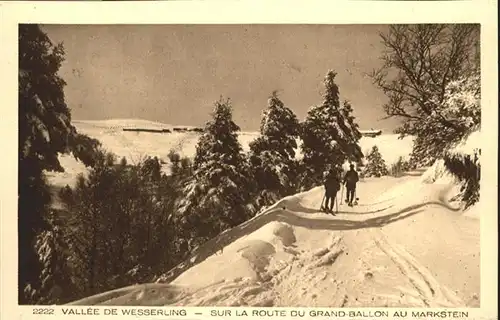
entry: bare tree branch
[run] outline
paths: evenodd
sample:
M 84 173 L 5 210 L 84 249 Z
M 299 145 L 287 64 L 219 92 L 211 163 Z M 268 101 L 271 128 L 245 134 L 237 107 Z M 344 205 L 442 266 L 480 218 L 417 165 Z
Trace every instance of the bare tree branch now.
M 400 130 L 410 130 L 421 121 L 425 121 L 426 117 L 434 114 L 438 120 L 445 128 L 458 129 L 453 119 L 448 119 L 440 113 L 439 106 L 445 97 L 446 85 L 461 76 L 467 75 L 473 66 L 477 68 L 477 48 L 479 29 L 478 25 L 447 25 L 423 24 L 421 25 L 391 25 L 387 33 L 380 34 L 381 40 L 385 50 L 381 58 L 383 63 L 381 67 L 370 74 L 373 81 L 388 97 L 390 101 L 383 107 L 388 117 L 400 117 L 404 119 L 403 126 Z

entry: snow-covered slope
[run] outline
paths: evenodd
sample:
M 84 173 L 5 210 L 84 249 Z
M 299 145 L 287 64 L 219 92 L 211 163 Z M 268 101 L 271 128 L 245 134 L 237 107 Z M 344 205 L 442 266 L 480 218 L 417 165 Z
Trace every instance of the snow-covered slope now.
M 78 132 L 99 140 L 107 150 L 115 154 L 120 158 L 125 157 L 129 163 L 137 163 L 149 156 L 156 156 L 166 161 L 168 153 L 172 150 L 176 151 L 182 156 L 192 157 L 195 155 L 196 147 L 200 133 L 194 132 L 181 132 L 159 133 L 122 131 L 126 128 L 157 129 L 174 129 L 173 125 L 137 119 L 112 119 L 110 120 L 88 121 L 72 121 Z M 382 135 L 375 138 L 363 137 L 360 141 L 361 150 L 365 152 L 369 151 L 373 145 L 377 145 L 388 166 L 395 162 L 400 156 L 407 157 L 412 150 L 412 138 L 398 139 L 397 135 L 390 135 Z M 61 155 L 60 160 L 66 171 L 65 173 L 48 173 L 48 178 L 52 185 L 58 186 L 73 185 L 77 174 L 86 172 L 85 167 L 70 155 Z M 244 150 L 249 151 L 249 143 L 258 137 L 259 132 L 239 132 L 239 140 Z M 188 126 L 177 126 L 185 128 L 192 128 Z M 298 153 L 298 157 L 302 156 Z
M 256 217 L 218 236 L 197 249 L 187 260 L 168 272 L 155 283 L 131 286 L 84 299 L 73 303 L 77 305 L 103 304 L 124 305 L 227 306 L 329 306 L 336 307 L 377 306 L 450 307 L 479 306 L 480 281 L 479 254 L 479 220 L 466 218 L 458 208 L 448 202 L 456 186 L 448 181 L 425 183 L 420 176 L 409 175 L 401 178 L 372 178 L 361 181 L 358 188 L 359 205 L 351 208 L 339 202 L 337 216 L 327 215 L 318 211 L 323 195 L 321 187 L 283 199 Z

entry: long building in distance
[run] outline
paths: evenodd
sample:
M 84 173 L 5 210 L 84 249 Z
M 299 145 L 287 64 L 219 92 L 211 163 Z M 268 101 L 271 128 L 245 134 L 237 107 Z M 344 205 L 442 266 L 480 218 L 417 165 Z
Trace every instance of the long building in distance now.
M 367 137 L 376 137 L 381 135 L 382 134 L 382 130 L 377 130 L 372 129 L 368 130 L 359 130 L 362 135 L 362 136 Z

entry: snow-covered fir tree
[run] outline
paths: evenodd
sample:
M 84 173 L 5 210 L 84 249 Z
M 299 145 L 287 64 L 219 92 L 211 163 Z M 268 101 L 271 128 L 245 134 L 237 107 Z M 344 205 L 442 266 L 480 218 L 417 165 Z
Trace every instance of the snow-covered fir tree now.
M 359 130 L 359 125 L 355 122 L 355 118 L 352 114 L 353 110 L 351 103 L 346 99 L 340 109 L 341 115 L 346 120 L 340 123 L 343 128 L 345 133 L 350 136 L 347 142 L 346 148 L 347 150 L 346 154 L 349 160 L 355 162 L 360 162 L 363 157 L 363 154 L 357 142 L 361 139 L 362 135 Z
M 185 178 L 179 175 L 168 177 L 161 172 L 161 166 L 159 158 L 147 158 L 137 165 L 129 165 L 125 159 L 116 165 L 113 155 L 104 151 L 100 155 L 95 167 L 89 170 L 87 177 L 79 176 L 75 188 L 66 187 L 59 193 L 68 217 L 69 232 L 70 258 L 71 271 L 75 286 L 71 292 L 78 298 L 133 283 L 148 281 L 158 272 L 172 267 L 181 257 L 177 245 L 178 238 L 175 227 L 170 218 L 174 211 L 175 200 L 183 195 L 179 193 L 177 180 Z
M 40 302 L 31 300 L 42 290 L 46 291 L 46 261 L 40 261 L 38 249 L 47 247 L 39 241 L 49 241 L 49 235 L 54 233 L 46 219 L 50 213 L 51 195 L 44 176 L 46 171 L 64 171 L 58 159 L 58 153 L 71 153 L 86 165 L 92 165 L 94 161 L 93 149 L 100 144 L 95 140 L 79 135 L 71 123 L 71 113 L 65 101 L 64 90 L 65 82 L 58 73 L 64 58 L 63 44 L 54 45 L 45 33 L 35 24 L 19 25 L 19 66 L 18 79 L 19 135 L 18 216 L 19 220 L 18 229 L 19 298 L 19 304 Z
M 200 138 L 196 147 L 196 153 L 193 165 L 193 176 L 184 188 L 185 197 L 178 203 L 178 212 L 182 221 L 195 242 L 203 241 L 216 235 L 226 229 L 237 225 L 248 219 L 250 215 L 247 205 L 250 197 L 249 188 L 251 180 L 248 175 L 249 169 L 240 144 L 237 138 L 238 126 L 232 121 L 232 107 L 230 101 L 221 99 L 216 102 L 212 120 L 207 123 L 204 133 Z
M 296 171 L 295 150 L 297 146 L 296 140 L 299 133 L 299 123 L 297 118 L 291 109 L 287 108 L 274 91 L 272 95 L 268 100 L 268 107 L 263 113 L 260 129 L 260 136 L 250 143 L 250 149 L 249 158 L 253 175 L 257 184 L 258 194 L 256 201 L 258 206 L 267 205 L 278 200 L 280 198 L 296 191 Z
M 336 73 L 333 71 L 329 71 L 326 76 L 324 81 L 325 89 L 323 96 L 324 99 L 321 105 L 312 107 L 308 112 L 305 120 L 302 124 L 301 132 L 304 170 L 303 175 L 304 179 L 302 184 L 305 188 L 313 186 L 321 180 L 321 176 L 328 165 L 341 165 L 348 159 L 357 162 L 363 156 L 360 148 L 358 142 L 361 136 L 352 116 L 352 106 L 347 101 L 341 107 L 339 97 L 339 89 L 335 81 Z
M 371 151 L 366 157 L 367 163 L 363 170 L 362 175 L 365 177 L 379 177 L 388 175 L 388 169 L 382 156 L 379 151 L 377 146 L 373 146 Z
M 114 170 L 114 156 L 109 153 L 101 152 L 94 168 L 90 170 L 88 176 L 79 175 L 74 188 L 64 188 L 60 195 L 65 205 L 66 210 L 71 213 L 68 223 L 72 225 L 70 237 L 70 245 L 72 249 L 71 262 L 74 267 L 75 284 L 80 294 L 89 295 L 100 292 L 108 287 L 106 282 L 111 278 L 107 268 L 111 263 L 118 261 L 109 258 L 115 253 L 113 246 L 107 243 L 107 239 L 112 239 L 115 234 L 114 228 L 121 228 L 120 237 L 127 237 L 128 233 L 123 228 L 123 221 L 129 221 L 129 217 L 125 217 L 120 210 L 115 209 L 122 205 L 121 196 L 132 200 L 131 194 L 125 194 L 118 186 L 118 176 Z M 117 244 L 123 242 L 115 238 Z M 110 203 L 109 199 L 114 199 Z
M 32 299 L 39 304 L 58 304 L 66 302 L 70 296 L 67 292 L 74 292 L 75 288 L 71 277 L 70 262 L 71 254 L 64 228 L 57 214 L 52 210 L 45 216 L 45 221 L 51 227 L 37 235 L 35 248 L 42 266 L 40 289 L 36 291 L 35 295 Z

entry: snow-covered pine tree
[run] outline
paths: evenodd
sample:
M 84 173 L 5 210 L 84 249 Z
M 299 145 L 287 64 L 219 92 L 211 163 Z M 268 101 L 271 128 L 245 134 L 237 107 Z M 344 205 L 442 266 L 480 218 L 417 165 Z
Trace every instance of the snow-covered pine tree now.
M 340 110 L 344 120 L 340 124 L 346 134 L 350 135 L 349 139 L 347 143 L 347 155 L 349 160 L 353 162 L 359 163 L 364 156 L 362 152 L 358 143 L 362 136 L 359 130 L 359 125 L 355 122 L 355 118 L 352 114 L 353 110 L 351 103 L 347 100 L 345 100 Z
M 325 91 L 323 96 L 324 100 L 321 105 L 312 107 L 308 112 L 305 120 L 302 124 L 301 132 L 304 170 L 303 175 L 302 188 L 308 188 L 320 182 L 322 174 L 328 165 L 342 165 L 348 158 L 352 161 L 358 161 L 362 157 L 362 153 L 358 143 L 361 136 L 359 132 L 352 116 L 352 106 L 347 102 L 342 106 L 340 105 L 339 94 L 339 89 L 335 81 L 336 73 L 330 70 L 327 74 L 324 81 Z
M 379 177 L 388 175 L 388 170 L 384 160 L 378 149 L 378 148 L 375 144 L 370 152 L 366 157 L 367 163 L 363 170 L 362 175 L 365 177 Z
M 200 138 L 196 147 L 196 153 L 193 165 L 193 175 L 184 188 L 185 196 L 178 204 L 178 213 L 186 228 L 187 236 L 193 238 L 194 243 L 204 241 L 218 234 L 226 229 L 237 225 L 248 219 L 250 214 L 246 206 L 249 202 L 249 190 L 250 180 L 248 176 L 249 169 L 237 137 L 238 126 L 232 121 L 232 107 L 230 101 L 221 99 L 215 103 L 213 117 L 206 125 L 204 133 Z
M 62 45 L 54 45 L 37 24 L 21 24 L 19 30 L 18 115 L 19 119 L 18 208 L 18 263 L 19 267 L 18 280 L 19 287 L 18 296 L 19 304 L 34 303 L 32 299 L 41 288 L 42 264 L 35 249 L 37 237 L 43 232 L 50 232 L 50 226 L 44 220 L 50 209 L 51 195 L 44 176 L 44 171 L 63 171 L 58 159 L 58 153 L 71 152 L 87 165 L 92 165 L 93 157 L 91 149 L 98 145 L 97 141 L 79 136 L 71 122 L 70 111 L 65 102 L 64 91 L 65 81 L 57 74 L 64 59 L 64 51 Z
M 171 268 L 180 258 L 177 241 L 179 237 L 170 218 L 175 209 L 174 205 L 176 198 L 180 197 L 178 179 L 184 179 L 179 174 L 174 177 L 168 177 L 161 172 L 161 164 L 159 158 L 146 158 L 139 164 L 129 165 L 125 159 L 116 165 L 113 155 L 103 151 L 99 156 L 95 166 L 89 172 L 87 177 L 80 176 L 74 189 L 67 187 L 61 190 L 60 197 L 68 214 L 71 227 L 70 241 L 72 274 L 75 281 L 75 288 L 72 292 L 79 298 L 133 283 L 148 281 L 159 271 Z
M 291 109 L 287 108 L 279 98 L 276 92 L 273 92 L 271 96 L 268 100 L 268 108 L 263 112 L 260 129 L 260 136 L 249 144 L 250 148 L 249 158 L 253 175 L 257 185 L 258 193 L 256 201 L 257 206 L 268 205 L 282 197 L 290 194 L 296 191 L 296 173 L 295 151 L 297 144 L 296 140 L 299 133 L 299 124 L 296 116 Z
M 109 288 L 108 281 L 112 278 L 109 271 L 114 264 L 119 267 L 123 266 L 115 252 L 116 244 L 122 243 L 121 239 L 115 238 L 115 228 L 122 228 L 119 233 L 121 237 L 128 237 L 129 232 L 123 229 L 123 222 L 127 220 L 117 208 L 124 205 L 120 197 L 132 198 L 131 194 L 125 196 L 118 186 L 120 176 L 115 171 L 113 154 L 101 152 L 98 157 L 95 167 L 91 169 L 87 177 L 80 174 L 77 178 L 76 185 L 73 190 L 66 189 L 62 198 L 69 213 L 70 236 L 71 258 L 75 282 L 78 292 L 82 296 L 95 294 Z M 130 255 L 128 259 L 134 259 Z M 114 245 L 110 244 L 113 240 Z
M 46 216 L 45 221 L 50 227 L 38 234 L 35 247 L 37 253 L 42 267 L 40 288 L 33 297 L 37 304 L 58 304 L 65 303 L 74 298 L 75 290 L 71 276 L 70 266 L 69 262 L 71 255 L 67 240 L 67 235 L 57 214 L 52 209 Z

